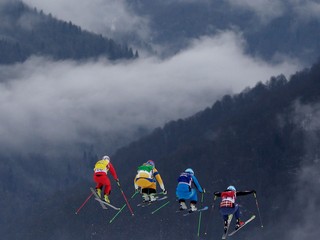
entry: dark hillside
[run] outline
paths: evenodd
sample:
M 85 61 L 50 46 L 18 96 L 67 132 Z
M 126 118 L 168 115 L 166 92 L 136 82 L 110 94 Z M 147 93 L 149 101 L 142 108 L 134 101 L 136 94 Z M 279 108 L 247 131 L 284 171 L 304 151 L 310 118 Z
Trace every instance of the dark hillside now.
M 197 217 L 184 218 L 176 214 L 177 204 L 175 200 L 176 179 L 179 173 L 189 166 L 193 168 L 200 182 L 207 190 L 204 203 L 210 206 L 213 199 L 212 192 L 223 189 L 231 183 L 240 190 L 253 189 L 257 190 L 264 230 L 260 228 L 259 218 L 240 234 L 237 239 L 246 239 L 247 234 L 255 235 L 255 239 L 292 239 L 289 232 L 281 231 L 289 221 L 292 226 L 308 226 L 309 222 L 317 218 L 316 204 L 320 199 L 319 194 L 314 190 L 313 198 L 306 201 L 304 197 L 307 191 L 317 188 L 319 162 L 320 126 L 316 124 L 320 115 L 319 107 L 320 95 L 320 62 L 311 68 L 295 74 L 288 82 L 284 76 L 273 77 L 266 83 L 259 83 L 253 88 L 234 96 L 226 96 L 211 107 L 187 119 L 170 122 L 162 128 L 155 129 L 153 133 L 118 151 L 112 158 L 125 191 L 129 199 L 133 191 L 133 179 L 137 165 L 149 159 L 153 159 L 165 182 L 171 204 L 155 215 L 151 215 L 152 208 L 148 209 L 137 208 L 138 199 L 130 200 L 136 215 L 132 218 L 127 209 L 113 224 L 107 224 L 115 212 L 101 212 L 98 204 L 91 200 L 78 216 L 73 213 L 87 197 L 90 181 L 74 188 L 67 195 L 56 194 L 46 202 L 40 205 L 37 212 L 47 208 L 46 212 L 31 214 L 27 228 L 31 239 L 53 239 L 62 229 L 65 240 L 71 238 L 86 239 L 90 236 L 96 239 L 149 239 L 152 233 L 153 239 L 194 239 L 196 232 Z M 213 238 L 221 234 L 221 221 L 216 210 L 211 217 L 207 211 L 203 216 L 203 229 L 208 224 L 208 237 Z M 256 206 L 253 196 L 239 197 L 244 217 L 257 213 Z M 122 205 L 124 201 L 113 180 L 112 183 L 114 189 L 112 199 L 118 205 Z M 307 209 L 303 210 L 304 201 L 310 202 Z M 60 223 L 61 218 L 67 218 L 66 222 Z M 304 229 L 303 234 L 313 234 Z M 290 222 L 293 216 L 295 223 Z M 274 225 L 276 216 L 278 223 Z
M 306 122 L 317 121 L 317 115 L 311 116 L 304 113 L 297 113 L 299 105 L 313 106 L 318 104 L 320 100 L 320 64 L 318 63 L 310 69 L 297 73 L 288 81 L 282 76 L 272 78 L 265 84 L 259 83 L 253 88 L 235 96 L 226 96 L 211 107 L 188 119 L 170 122 L 162 128 L 157 129 L 150 135 L 117 152 L 115 158 L 125 163 L 131 170 L 140 162 L 153 158 L 170 188 L 171 194 L 174 195 L 175 181 L 176 175 L 182 170 L 188 167 L 194 168 L 204 186 L 211 191 L 221 190 L 229 184 L 234 184 L 242 189 L 256 189 L 259 194 L 264 209 L 263 213 L 266 224 L 284 211 L 289 210 L 287 200 L 296 189 L 297 174 L 305 164 L 312 164 L 319 154 L 319 148 L 313 149 L 311 154 L 309 148 L 306 148 L 308 137 Z M 319 137 L 319 129 L 313 133 Z
M 131 59 L 138 56 L 137 52 L 134 54 L 132 49 L 125 45 L 121 45 L 110 39 L 83 30 L 70 22 L 60 21 L 52 17 L 51 14 L 47 15 L 36 9 L 32 9 L 20 1 L 14 1 L 12 2 L 0 5 L 0 64 L 11 64 L 17 62 L 22 62 L 32 55 L 37 55 L 50 57 L 57 60 L 66 59 L 73 59 L 77 60 L 89 58 L 94 58 L 105 57 L 111 60 L 122 59 Z
M 152 38 L 154 42 L 169 47 L 168 54 L 176 53 L 186 46 L 189 40 L 198 38 L 202 36 L 213 36 L 222 31 L 232 30 L 233 31 L 239 31 L 247 43 L 247 53 L 258 56 L 268 60 L 277 60 L 278 56 L 285 55 L 297 59 L 308 64 L 314 63 L 319 56 L 320 45 L 318 40 L 320 36 L 320 25 L 319 18 L 308 14 L 307 3 L 296 1 L 275 1 L 267 4 L 266 9 L 261 8 L 259 13 L 255 12 L 249 7 L 237 7 L 237 5 L 255 5 L 256 6 L 262 5 L 267 2 L 260 1 L 255 4 L 248 4 L 244 1 L 241 1 L 237 4 L 233 1 L 214 0 L 206 1 L 189 1 L 155 0 L 151 1 L 139 0 L 126 0 L 139 15 L 150 17 L 150 27 L 155 30 L 152 33 Z M 306 8 L 301 17 L 297 11 L 304 6 Z M 264 17 L 270 15 L 270 18 Z

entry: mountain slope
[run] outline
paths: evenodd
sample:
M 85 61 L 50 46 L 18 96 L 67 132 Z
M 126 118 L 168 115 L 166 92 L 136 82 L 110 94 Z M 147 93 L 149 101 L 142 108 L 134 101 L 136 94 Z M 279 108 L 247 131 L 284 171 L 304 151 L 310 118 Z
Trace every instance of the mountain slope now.
M 42 11 L 38 12 L 36 9 L 32 9 L 20 1 L 12 1 L 14 2 L 2 3 L 0 6 L 0 64 L 10 64 L 23 61 L 32 55 L 47 56 L 57 60 L 66 59 L 74 59 L 78 60 L 88 58 L 92 58 L 105 57 L 111 60 L 120 59 L 130 59 L 138 56 L 137 52 L 134 54 L 132 49 L 125 45 L 120 45 L 113 40 L 105 38 L 100 35 L 95 34 L 85 31 L 69 22 L 60 21 L 54 18 L 50 15 L 45 15 Z
M 167 46 L 166 54 L 171 55 L 179 51 L 188 45 L 189 39 L 196 39 L 202 36 L 212 36 L 222 31 L 231 30 L 236 31 L 241 33 L 247 44 L 247 52 L 253 55 L 261 57 L 268 60 L 280 60 L 284 55 L 298 59 L 304 62 L 308 65 L 314 63 L 319 56 L 320 48 L 319 42 L 320 32 L 320 22 L 317 14 L 313 14 L 312 5 L 313 3 L 315 12 L 319 4 L 312 1 L 307 3 L 299 1 L 273 1 L 272 3 L 267 1 L 252 2 L 248 1 L 230 1 L 216 0 L 208 1 L 204 0 L 198 1 L 174 1 L 168 0 L 164 1 L 158 0 L 151 1 L 135 0 L 127 0 L 128 4 L 139 15 L 148 17 L 152 31 L 153 44 L 158 44 Z
M 211 107 L 185 120 L 172 121 L 161 128 L 156 129 L 153 133 L 119 150 L 112 158 L 113 163 L 116 168 L 123 187 L 129 198 L 133 191 L 133 179 L 137 166 L 148 159 L 154 160 L 168 191 L 171 204 L 154 215 L 149 214 L 153 208 L 141 209 L 136 207 L 139 199 L 130 200 L 135 212 L 135 217 L 131 218 L 129 211 L 124 211 L 114 223 L 109 225 L 108 221 L 115 212 L 102 212 L 98 204 L 91 200 L 77 217 L 73 213 L 89 194 L 88 187 L 94 183 L 89 182 L 71 189 L 67 194 L 58 193 L 46 202 L 38 206 L 38 210 L 32 213 L 27 228 L 31 239 L 55 239 L 62 230 L 63 234 L 59 239 L 67 239 L 71 238 L 86 239 L 91 236 L 97 239 L 134 239 L 149 239 L 151 233 L 154 239 L 193 239 L 196 235 L 197 216 L 182 219 L 175 212 L 178 206 L 175 200 L 175 187 L 178 174 L 189 166 L 193 168 L 201 185 L 207 189 L 204 204 L 211 206 L 213 199 L 212 192 L 222 190 L 230 184 L 235 185 L 238 190 L 256 189 L 265 231 L 259 229 L 260 223 L 258 218 L 237 239 L 245 239 L 248 233 L 256 239 L 269 239 L 276 236 L 282 239 L 293 239 L 287 236 L 288 232 L 281 231 L 292 218 L 296 220 L 291 226 L 307 226 L 300 231 L 308 236 L 308 224 L 317 217 L 314 204 L 310 204 L 307 217 L 302 207 L 305 202 L 304 198 L 305 192 L 317 188 L 317 174 L 319 167 L 320 126 L 317 119 L 320 115 L 319 105 L 320 99 L 320 62 L 311 68 L 297 73 L 288 82 L 283 76 L 273 77 L 265 84 L 261 83 L 234 96 L 226 96 Z M 206 213 L 203 217 L 204 225 L 209 224 L 209 237 L 213 238 L 220 235 L 222 230 L 222 222 L 217 211 L 210 215 Z M 239 197 L 243 212 L 243 219 L 257 212 L 253 196 Z M 112 201 L 120 206 L 125 202 L 112 179 L 113 188 Z M 320 196 L 315 191 L 312 203 L 318 202 Z M 276 216 L 278 220 L 277 225 L 273 224 Z M 60 219 L 69 219 L 61 223 Z M 48 209 L 45 213 L 41 209 Z

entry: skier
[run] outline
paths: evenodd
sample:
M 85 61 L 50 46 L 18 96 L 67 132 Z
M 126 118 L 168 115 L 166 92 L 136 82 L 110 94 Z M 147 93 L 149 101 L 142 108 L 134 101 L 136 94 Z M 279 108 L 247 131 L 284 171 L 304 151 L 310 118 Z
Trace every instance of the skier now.
M 109 156 L 103 156 L 102 160 L 97 161 L 94 168 L 94 173 L 93 178 L 96 183 L 96 191 L 97 195 L 101 198 L 102 187 L 103 188 L 104 186 L 104 195 L 103 200 L 108 203 L 110 203 L 109 194 L 110 196 L 111 189 L 111 185 L 110 180 L 107 175 L 107 174 L 109 170 L 111 174 L 119 186 L 119 180 L 116 173 L 115 169 L 111 163 L 110 160 Z
M 194 176 L 194 172 L 191 168 L 187 168 L 178 178 L 178 184 L 176 188 L 176 195 L 178 199 L 180 206 L 180 210 L 185 210 L 187 209 L 186 200 L 190 200 L 190 212 L 197 211 L 196 202 L 197 204 L 197 194 L 196 190 L 192 188 L 192 182 L 200 193 L 206 192 L 205 191 L 200 185 L 195 175 Z
M 152 202 L 156 201 L 156 199 L 155 195 L 157 191 L 156 190 L 156 182 L 158 182 L 162 191 L 163 194 L 167 194 L 163 181 L 158 171 L 155 167 L 155 164 L 153 160 L 148 160 L 147 162 L 142 165 L 138 167 L 136 176 L 134 180 L 134 187 L 137 192 L 140 188 L 140 193 L 142 193 L 142 197 L 144 202 L 148 202 L 148 201 Z
M 255 190 L 247 191 L 236 191 L 236 188 L 233 186 L 228 186 L 226 190 L 222 192 L 215 192 L 214 195 L 222 198 L 220 204 L 220 214 L 222 215 L 224 222 L 224 231 L 226 234 L 228 227 L 228 215 L 232 214 L 234 215 L 236 219 L 236 223 L 235 230 L 236 230 L 241 226 L 245 223 L 244 222 L 240 220 L 240 211 L 239 206 L 235 201 L 237 196 L 242 196 L 247 195 L 252 193 L 256 193 L 256 191 Z

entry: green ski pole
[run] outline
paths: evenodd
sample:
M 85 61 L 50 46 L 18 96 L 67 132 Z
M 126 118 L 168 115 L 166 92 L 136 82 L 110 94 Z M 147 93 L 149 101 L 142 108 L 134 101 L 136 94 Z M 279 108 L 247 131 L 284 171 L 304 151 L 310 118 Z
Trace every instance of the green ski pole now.
M 131 197 L 132 200 L 139 192 L 140 191 L 135 191 L 135 192 Z
M 152 214 L 156 213 L 158 211 L 164 207 L 171 202 L 169 201 L 168 201 L 162 205 L 151 213 Z
M 208 227 L 211 217 L 212 214 L 214 210 L 215 206 L 215 201 L 217 197 L 218 196 L 214 195 L 214 198 L 211 210 L 209 216 L 209 221 L 207 221 L 205 233 L 205 235 L 207 235 Z
M 199 238 L 200 234 L 201 221 L 202 217 L 202 212 L 200 212 L 199 217 L 198 224 L 198 228 L 197 235 Z M 203 207 L 204 196 L 204 192 L 202 192 L 201 203 L 201 207 Z
M 128 204 L 125 203 L 121 208 L 109 222 L 110 223 L 112 223 L 115 219 L 122 211 L 126 206 Z M 135 197 L 138 192 L 135 192 L 131 197 L 131 199 Z
M 126 204 L 124 204 L 121 208 L 116 214 L 109 222 L 110 223 L 112 223 L 114 220 L 122 211 L 126 206 Z
M 261 218 L 260 211 L 257 198 L 255 191 L 253 194 L 254 194 L 255 199 L 258 212 L 261 225 L 261 228 L 263 228 L 262 219 Z

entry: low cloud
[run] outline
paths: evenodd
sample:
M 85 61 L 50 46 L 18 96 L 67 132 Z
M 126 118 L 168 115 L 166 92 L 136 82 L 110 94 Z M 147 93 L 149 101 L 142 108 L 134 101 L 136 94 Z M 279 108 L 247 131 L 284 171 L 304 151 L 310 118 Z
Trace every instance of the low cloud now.
M 256 1 L 248 0 L 228 0 L 228 1 L 231 6 L 238 7 L 240 8 L 249 10 L 254 12 L 257 16 L 259 18 L 264 22 L 268 22 L 273 19 L 282 15 L 285 10 L 284 6 L 283 1 L 275 0 L 254 0 Z
M 275 18 L 279 17 L 289 12 L 297 16 L 300 21 L 306 21 L 315 19 L 320 21 L 320 3 L 316 0 L 285 0 L 287 1 L 279 0 L 254 0 L 256 1 L 248 0 L 227 0 L 231 6 L 238 7 L 242 9 L 246 9 L 255 13 L 257 17 L 261 20 L 262 23 L 267 23 Z
M 74 0 L 70 0 L 66 1 L 62 0 L 57 0 L 53 1 L 49 0 L 24 0 L 25 3 L 40 10 L 42 10 L 47 14 L 51 13 L 53 16 L 66 21 L 70 21 L 84 29 L 100 34 L 104 35 L 111 38 L 125 34 L 132 34 L 139 37 L 141 39 L 146 40 L 150 34 L 149 33 L 148 19 L 145 17 L 141 17 L 133 13 L 127 5 L 126 0 L 84 0 L 80 1 Z
M 291 208 L 296 210 L 288 213 L 289 219 L 284 219 L 289 223 L 291 230 L 285 232 L 285 239 L 295 240 L 306 239 L 317 239 L 320 233 L 320 229 L 318 227 L 318 209 L 320 202 L 320 192 L 319 188 L 320 180 L 319 176 L 320 168 L 320 119 L 320 103 L 312 104 L 304 104 L 297 102 L 294 107 L 293 121 L 302 129 L 303 133 L 305 155 L 301 164 L 301 168 L 299 171 L 295 180 L 296 186 L 296 191 L 292 194 L 292 198 L 289 202 L 291 203 Z M 295 218 L 295 222 L 291 220 Z
M 314 20 L 314 19 L 319 21 L 320 19 L 320 5 L 319 1 L 309 0 L 303 0 L 305 1 L 297 0 L 291 0 L 291 1 L 293 4 L 293 9 L 300 19 L 308 21 L 309 20 Z
M 293 199 L 292 209 L 298 210 L 295 217 L 287 220 L 292 223 L 292 219 L 297 219 L 294 223 L 290 225 L 291 230 L 286 233 L 285 239 L 295 240 L 308 239 L 317 239 L 320 233 L 320 229 L 318 227 L 318 209 L 320 201 L 320 192 L 319 187 L 320 181 L 319 179 L 320 163 L 319 159 L 314 159 L 314 163 L 302 167 L 301 171 L 299 172 L 298 185 L 298 191 L 293 194 L 294 198 Z M 299 212 L 300 209 L 303 212 Z
M 169 59 L 163 60 L 153 57 L 139 59 L 135 61 L 111 63 L 104 59 L 79 63 L 72 61 L 63 61 L 55 62 L 39 58 L 32 58 L 24 63 L 11 66 L 2 66 L 1 71 L 6 77 L 0 85 L 0 143 L 2 147 L 31 151 L 42 150 L 44 146 L 57 147 L 66 143 L 79 142 L 90 144 L 98 140 L 95 138 L 113 137 L 120 133 L 132 139 L 138 128 L 151 129 L 161 126 L 168 121 L 187 117 L 211 105 L 225 93 L 237 93 L 246 87 L 255 85 L 257 81 L 266 81 L 272 76 L 280 74 L 290 75 L 301 67 L 297 64 L 290 61 L 275 65 L 271 65 L 259 59 L 255 59 L 244 54 L 244 42 L 240 35 L 230 32 L 225 32 L 213 38 L 205 37 L 193 42 L 189 48 Z M 101 146 L 105 146 L 106 142 L 100 142 Z

